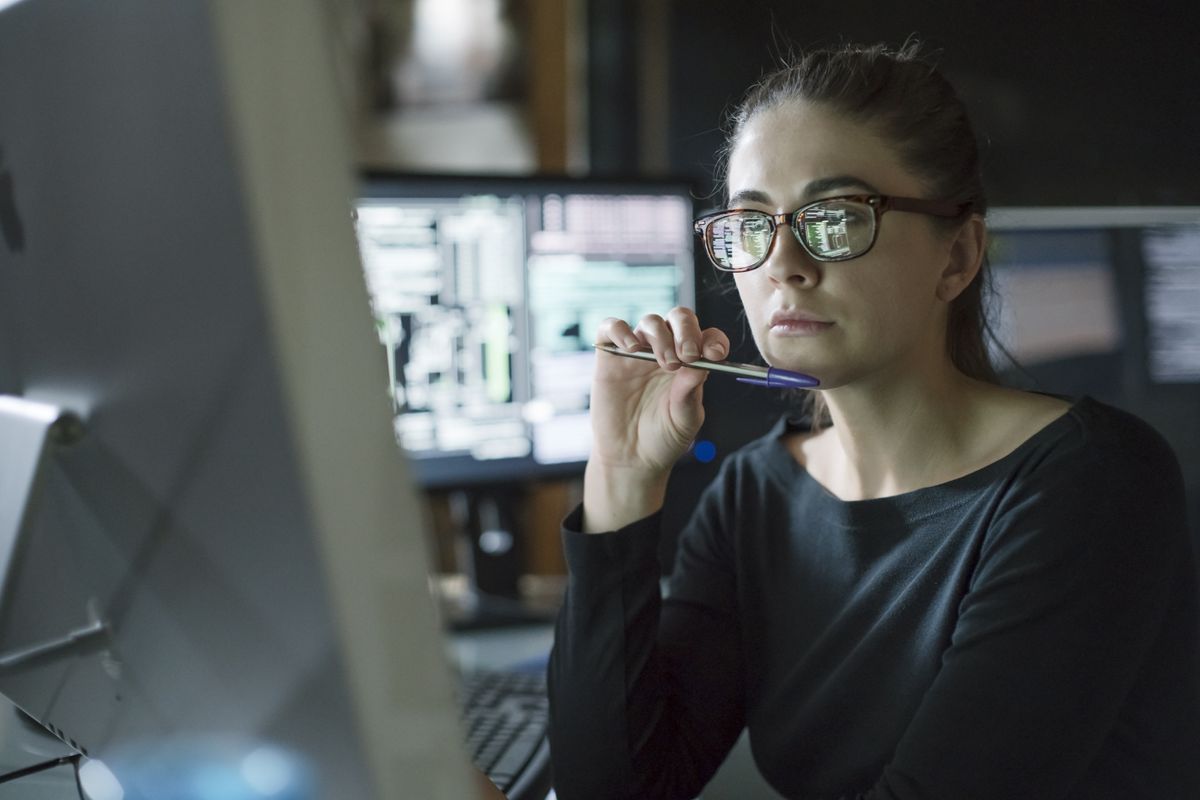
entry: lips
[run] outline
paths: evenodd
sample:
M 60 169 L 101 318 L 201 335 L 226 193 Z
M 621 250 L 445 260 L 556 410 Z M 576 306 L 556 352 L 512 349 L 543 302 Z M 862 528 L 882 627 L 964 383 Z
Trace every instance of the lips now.
M 800 324 L 821 325 L 828 326 L 834 323 L 814 313 L 797 309 L 779 309 L 772 314 L 769 321 L 769 327 L 785 326 Z
M 812 313 L 800 310 L 788 309 L 781 309 L 774 312 L 769 321 L 771 327 L 781 324 L 796 322 L 818 323 L 825 324 L 832 324 L 832 322 L 821 318 L 821 317 Z
M 824 319 L 813 313 L 797 309 L 779 309 L 772 314 L 769 321 L 770 332 L 775 335 L 781 335 L 802 336 L 818 334 L 832 327 L 834 323 Z

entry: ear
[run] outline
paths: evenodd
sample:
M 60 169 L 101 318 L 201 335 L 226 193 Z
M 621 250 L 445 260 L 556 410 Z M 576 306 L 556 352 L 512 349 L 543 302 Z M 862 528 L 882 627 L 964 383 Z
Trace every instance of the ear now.
M 953 301 L 975 278 L 981 268 L 987 245 L 987 229 L 982 217 L 973 213 L 960 227 L 951 244 L 948 261 L 940 277 L 937 287 L 937 297 L 947 303 Z

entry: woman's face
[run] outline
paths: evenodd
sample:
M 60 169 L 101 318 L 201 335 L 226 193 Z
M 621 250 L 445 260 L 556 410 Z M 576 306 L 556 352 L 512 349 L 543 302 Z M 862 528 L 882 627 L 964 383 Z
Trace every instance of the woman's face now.
M 950 255 L 950 239 L 937 233 L 931 219 L 920 214 L 890 210 L 880 218 L 875 246 L 863 256 L 843 262 L 818 262 L 804 252 L 788 225 L 779 228 L 765 264 L 754 270 L 734 276 L 756 343 L 768 364 L 815 375 L 830 390 L 857 380 L 918 369 L 945 354 L 945 307 L 935 292 Z M 760 112 L 746 124 L 731 153 L 728 174 L 729 206 L 784 213 L 817 199 L 849 194 L 879 194 L 926 198 L 921 181 L 904 168 L 888 143 L 867 129 L 817 105 L 797 101 Z

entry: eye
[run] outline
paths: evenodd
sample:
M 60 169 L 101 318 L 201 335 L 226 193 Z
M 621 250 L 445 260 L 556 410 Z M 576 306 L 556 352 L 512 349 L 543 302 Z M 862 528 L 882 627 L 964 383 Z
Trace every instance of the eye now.
M 832 200 L 811 206 L 803 212 L 801 235 L 811 250 L 822 258 L 841 259 L 852 257 L 866 251 L 869 247 L 873 238 L 874 224 L 874 213 L 870 207 L 858 202 L 839 200 Z
M 742 248 L 757 259 L 765 255 L 769 246 L 771 235 L 771 229 L 770 220 L 764 215 L 755 213 L 740 215 L 740 239 Z

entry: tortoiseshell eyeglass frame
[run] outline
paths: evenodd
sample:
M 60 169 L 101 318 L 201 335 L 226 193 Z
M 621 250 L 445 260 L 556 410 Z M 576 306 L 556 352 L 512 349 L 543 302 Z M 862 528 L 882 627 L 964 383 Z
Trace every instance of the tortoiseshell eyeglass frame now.
M 774 244 L 774 238 L 780 225 L 788 225 L 805 251 L 815 260 L 823 262 L 847 261 L 863 256 L 873 248 L 878 235 L 880 217 L 889 210 L 905 211 L 947 218 L 959 217 L 971 209 L 971 203 L 954 203 L 945 201 L 874 194 L 857 194 L 822 198 L 793 211 L 774 214 L 754 209 L 727 209 L 703 216 L 694 222 L 694 232 L 704 240 L 706 252 L 710 260 L 717 269 L 724 272 L 746 272 L 756 269 L 766 261 Z M 871 208 L 874 216 L 870 244 L 860 252 L 842 256 L 824 256 L 815 252 L 799 233 L 801 220 L 805 212 L 814 207 L 835 201 L 857 203 Z M 759 214 L 767 218 L 771 227 L 770 239 L 763 258 L 751 265 L 735 268 L 723 266 L 715 255 L 712 242 L 707 233 L 708 228 L 720 219 L 743 213 Z

